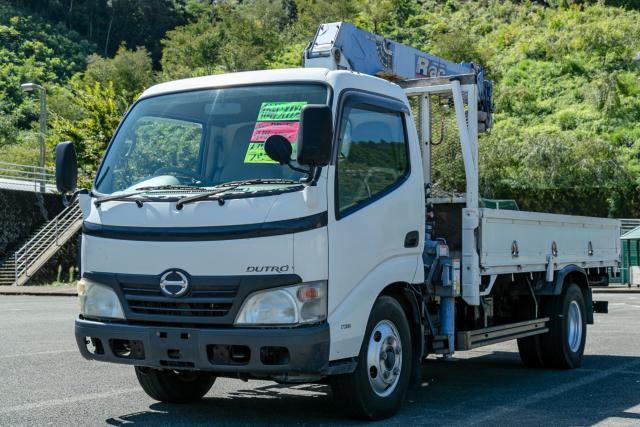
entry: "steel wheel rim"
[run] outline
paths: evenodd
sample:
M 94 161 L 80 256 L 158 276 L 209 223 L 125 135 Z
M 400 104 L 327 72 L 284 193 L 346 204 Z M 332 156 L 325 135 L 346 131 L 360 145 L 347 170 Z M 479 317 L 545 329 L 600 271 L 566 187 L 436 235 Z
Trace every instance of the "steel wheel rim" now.
M 570 350 L 575 353 L 578 352 L 581 344 L 583 331 L 582 317 L 579 305 L 576 301 L 571 301 L 568 312 L 568 320 L 567 324 L 568 332 L 568 342 Z
M 381 320 L 373 329 L 369 338 L 367 357 L 367 373 L 371 387 L 375 394 L 381 397 L 389 396 L 396 388 L 400 378 L 402 365 L 402 343 L 396 326 L 389 320 Z

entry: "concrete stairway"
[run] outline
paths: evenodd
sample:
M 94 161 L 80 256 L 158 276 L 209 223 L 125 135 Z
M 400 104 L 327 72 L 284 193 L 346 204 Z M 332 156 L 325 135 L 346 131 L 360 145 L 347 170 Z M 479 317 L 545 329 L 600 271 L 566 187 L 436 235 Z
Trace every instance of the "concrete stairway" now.
M 79 231 L 82 225 L 82 214 L 77 201 L 66 208 L 58 215 L 35 232 L 25 244 L 6 258 L 0 265 L 0 285 L 23 285 L 55 255 L 57 251 Z

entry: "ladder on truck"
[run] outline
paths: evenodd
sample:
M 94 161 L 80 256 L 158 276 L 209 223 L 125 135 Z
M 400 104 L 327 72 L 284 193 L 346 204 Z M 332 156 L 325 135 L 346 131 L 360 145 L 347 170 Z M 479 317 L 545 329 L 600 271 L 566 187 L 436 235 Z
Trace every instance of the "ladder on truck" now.
M 18 286 L 26 284 L 30 278 L 42 268 L 59 250 L 65 244 L 82 228 L 82 214 L 79 205 L 76 201 L 67 207 L 55 217 L 40 228 L 30 237 L 28 241 L 15 251 L 9 254 L 0 265 L 0 285 L 13 285 Z

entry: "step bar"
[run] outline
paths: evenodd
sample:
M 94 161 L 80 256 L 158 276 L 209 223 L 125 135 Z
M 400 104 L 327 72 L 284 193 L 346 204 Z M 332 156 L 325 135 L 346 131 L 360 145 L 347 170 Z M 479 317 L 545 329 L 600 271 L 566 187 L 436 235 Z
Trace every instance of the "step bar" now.
M 456 350 L 468 350 L 484 346 L 511 340 L 545 333 L 549 331 L 547 324 L 549 317 L 532 320 L 468 331 L 458 331 L 456 335 Z

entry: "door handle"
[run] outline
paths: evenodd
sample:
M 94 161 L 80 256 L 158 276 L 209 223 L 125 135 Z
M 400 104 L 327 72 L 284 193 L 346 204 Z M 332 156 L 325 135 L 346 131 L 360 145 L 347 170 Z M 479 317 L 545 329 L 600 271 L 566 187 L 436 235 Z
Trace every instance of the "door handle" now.
M 413 248 L 418 246 L 419 240 L 419 233 L 417 230 L 413 230 L 406 234 L 404 242 L 404 247 L 407 248 Z

